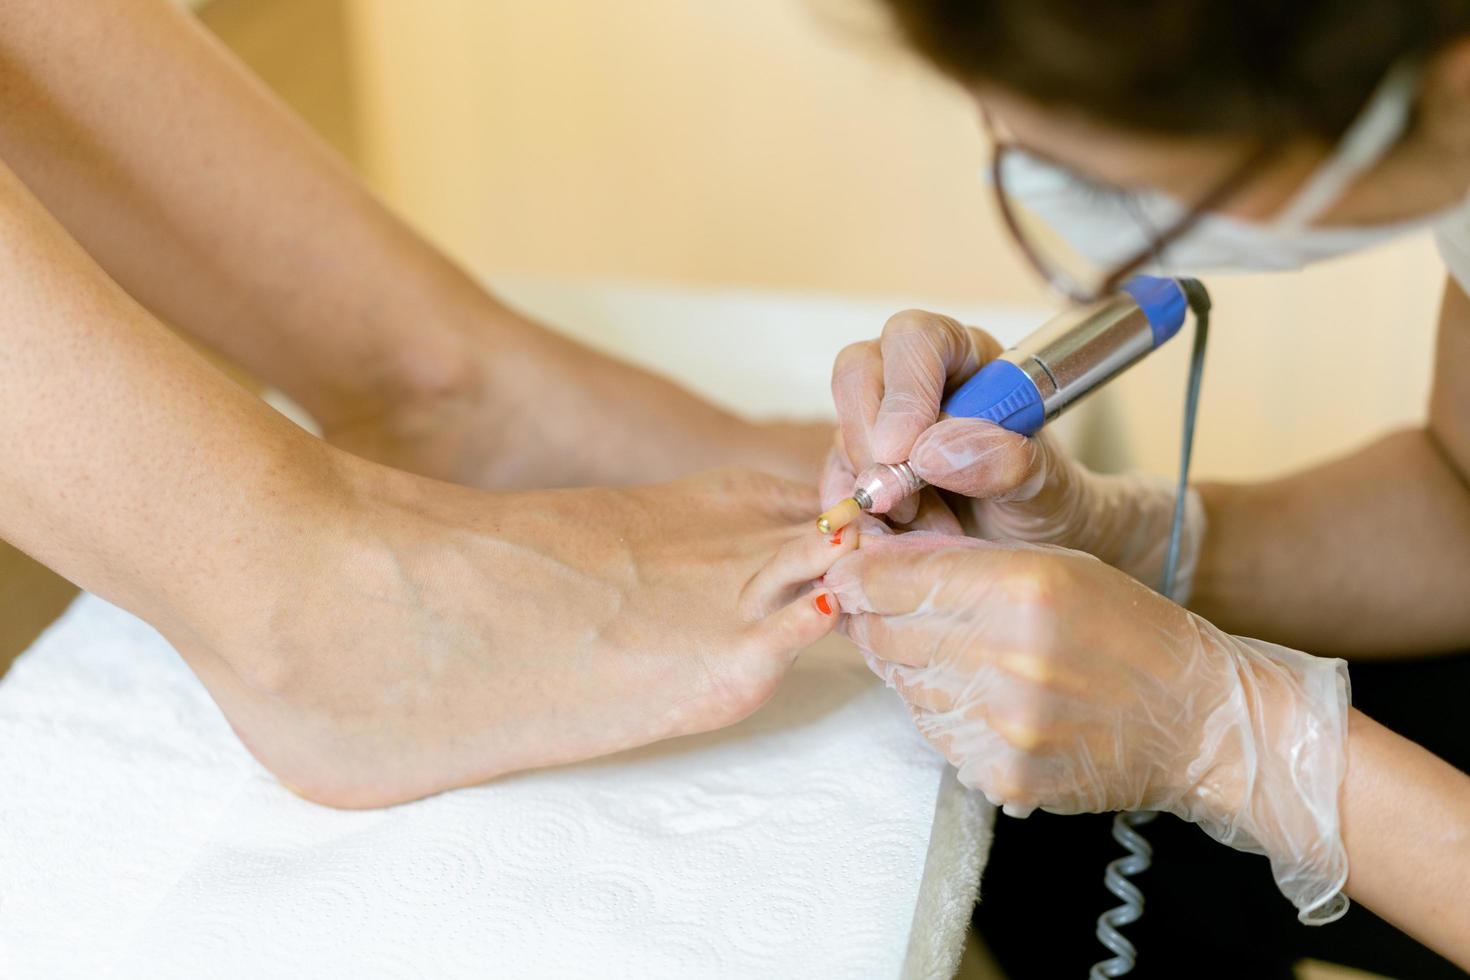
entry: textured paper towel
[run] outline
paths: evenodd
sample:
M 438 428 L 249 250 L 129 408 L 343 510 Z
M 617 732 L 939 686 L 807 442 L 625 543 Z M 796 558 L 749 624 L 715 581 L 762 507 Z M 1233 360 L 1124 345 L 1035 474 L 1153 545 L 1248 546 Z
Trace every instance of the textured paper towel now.
M 284 791 L 247 755 L 192 674 L 153 629 L 95 597 L 85 596 L 17 662 L 0 691 L 0 975 L 13 980 L 78 976 L 173 977 L 769 976 L 884 977 L 939 974 L 954 967 L 988 836 L 987 810 L 943 776 L 941 761 L 916 735 L 902 708 L 839 640 L 808 653 L 773 702 L 743 726 L 582 765 L 524 775 L 387 810 L 349 813 L 313 806 Z

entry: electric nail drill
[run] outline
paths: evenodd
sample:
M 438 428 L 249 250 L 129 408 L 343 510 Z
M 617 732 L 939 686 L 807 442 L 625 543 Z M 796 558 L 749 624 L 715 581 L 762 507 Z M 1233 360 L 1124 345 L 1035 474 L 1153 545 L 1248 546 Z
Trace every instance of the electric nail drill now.
M 1029 437 L 1069 407 L 1173 337 L 1180 329 L 1190 306 L 1188 290 L 1200 288 L 1193 280 L 1137 276 L 1126 281 L 1116 295 L 1062 313 L 983 368 L 951 394 L 941 407 L 948 416 L 985 419 Z M 927 486 L 907 462 L 875 465 L 858 475 L 853 495 L 819 517 L 817 527 L 827 534 L 855 519 L 860 511 L 885 513 L 901 500 Z
M 985 419 L 1029 437 L 1067 408 L 1177 334 L 1188 311 L 1194 310 L 1196 325 L 1184 409 L 1184 423 L 1174 509 L 1159 590 L 1165 597 L 1174 598 L 1184 522 L 1186 496 L 1211 306 L 1209 294 L 1197 280 L 1137 276 L 1125 282 L 1117 295 L 1060 315 L 977 372 L 941 405 L 949 416 Z M 1097 919 L 1096 938 L 1114 956 L 1093 966 L 1089 977 L 1119 977 L 1133 970 L 1136 958 L 1135 946 L 1118 931 L 1143 915 L 1143 895 L 1131 878 L 1150 867 L 1151 849 L 1138 829 L 1156 815 L 1145 811 L 1116 813 L 1111 834 L 1128 854 L 1107 864 L 1104 885 L 1120 902 Z M 816 526 L 826 534 L 844 526 L 864 511 L 882 513 L 926 485 L 907 462 L 874 466 L 858 476 L 853 494 L 819 517 Z

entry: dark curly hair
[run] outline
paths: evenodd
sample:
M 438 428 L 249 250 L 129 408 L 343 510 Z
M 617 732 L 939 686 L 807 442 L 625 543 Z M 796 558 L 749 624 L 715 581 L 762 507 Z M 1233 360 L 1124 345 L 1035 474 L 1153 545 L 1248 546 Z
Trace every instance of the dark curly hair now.
M 912 44 L 946 73 L 965 83 L 992 83 L 1049 105 L 1064 106 L 1125 129 L 1180 135 L 1271 136 L 1288 133 L 1332 141 L 1345 130 L 1379 81 L 1399 59 L 1427 56 L 1470 29 L 1470 0 L 884 0 Z

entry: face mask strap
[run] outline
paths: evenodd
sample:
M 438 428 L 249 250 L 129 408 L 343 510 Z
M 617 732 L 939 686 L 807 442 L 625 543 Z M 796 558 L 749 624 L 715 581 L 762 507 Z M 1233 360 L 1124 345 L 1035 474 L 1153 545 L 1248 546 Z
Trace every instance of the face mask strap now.
M 1356 179 L 1384 159 L 1406 131 L 1422 74 L 1418 61 L 1403 61 L 1394 66 L 1375 89 L 1367 104 L 1343 136 L 1329 161 L 1319 168 L 1272 223 L 1280 231 L 1293 231 L 1305 227 L 1339 201 Z

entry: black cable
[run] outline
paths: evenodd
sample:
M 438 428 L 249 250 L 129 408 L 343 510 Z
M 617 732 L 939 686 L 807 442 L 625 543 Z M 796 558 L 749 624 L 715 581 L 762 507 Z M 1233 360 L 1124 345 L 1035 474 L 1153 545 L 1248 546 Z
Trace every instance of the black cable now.
M 1142 892 L 1129 878 L 1147 869 L 1151 862 L 1151 847 L 1137 828 L 1155 817 L 1151 812 L 1120 812 L 1114 817 L 1112 836 L 1128 853 L 1107 864 L 1104 886 L 1123 903 L 1102 913 L 1097 920 L 1096 937 L 1114 956 L 1094 964 L 1089 974 L 1090 980 L 1121 977 L 1132 971 L 1136 963 L 1136 947 L 1120 932 L 1121 928 L 1138 920 L 1143 915 L 1144 899 Z M 1186 510 L 1188 487 L 1212 302 L 1203 284 L 1194 279 L 1180 277 L 1178 281 L 1193 314 L 1195 325 L 1186 392 L 1177 482 L 1169 539 L 1161 577 L 1160 592 L 1169 599 L 1178 601 L 1175 592 Z
M 1195 321 L 1195 325 L 1186 393 L 1174 510 L 1160 588 L 1162 594 L 1174 600 L 1186 507 L 1189 479 L 1209 328 L 1212 301 L 1203 284 L 1191 277 L 1177 280 L 1184 292 Z

